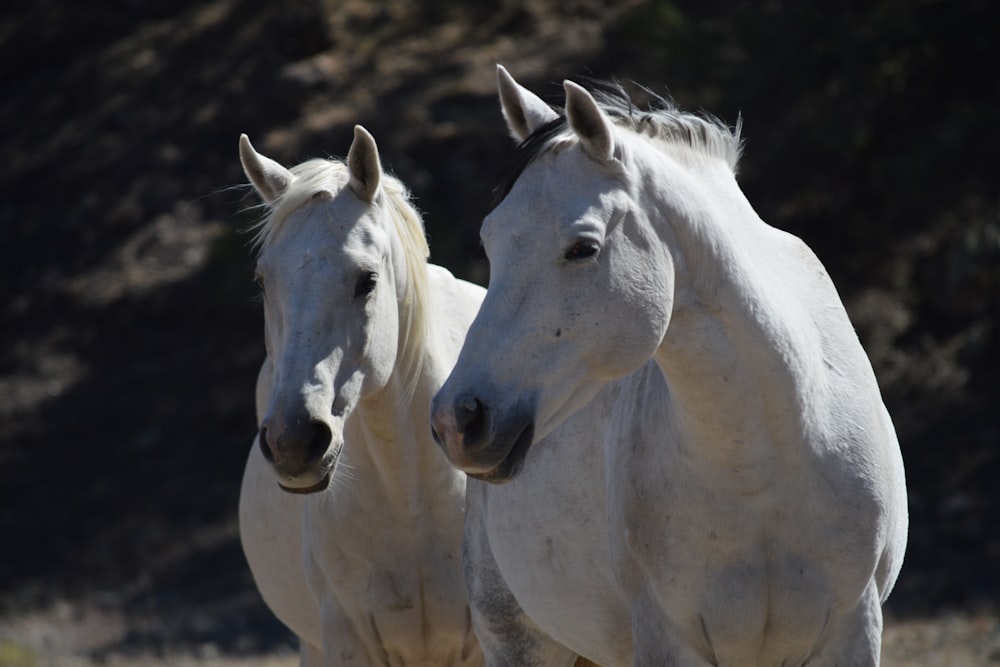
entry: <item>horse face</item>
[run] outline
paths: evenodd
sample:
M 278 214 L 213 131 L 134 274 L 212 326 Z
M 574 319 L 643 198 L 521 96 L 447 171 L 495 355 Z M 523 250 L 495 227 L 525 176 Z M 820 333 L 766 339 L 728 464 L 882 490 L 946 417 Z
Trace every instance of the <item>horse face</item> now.
M 336 195 L 319 197 L 291 215 L 268 242 L 257 263 L 257 280 L 261 284 L 265 316 L 265 339 L 271 367 L 270 389 L 260 426 L 260 441 L 265 455 L 273 463 L 283 489 L 302 492 L 325 488 L 342 447 L 344 421 L 363 395 L 385 385 L 395 363 L 399 323 L 388 236 L 372 217 L 367 205 L 346 189 Z
M 273 209 L 262 230 L 262 248 L 256 271 L 264 303 L 267 358 L 258 381 L 257 399 L 261 449 L 279 475 L 279 484 L 288 491 L 305 493 L 325 489 L 342 449 L 344 421 L 363 396 L 386 385 L 395 365 L 399 332 L 396 277 L 405 274 L 394 262 L 393 241 L 380 199 L 381 167 L 375 140 L 358 125 L 345 167 L 334 168 L 328 161 L 310 161 L 290 170 L 256 152 L 245 135 L 240 138 L 240 155 L 244 170 L 259 194 Z
M 490 481 L 503 481 L 515 475 L 532 443 L 544 437 L 594 397 L 604 383 L 632 372 L 650 358 L 663 338 L 670 315 L 674 266 L 646 221 L 629 168 L 618 158 L 596 159 L 580 141 L 569 141 L 539 156 L 522 174 L 502 203 L 486 218 L 480 235 L 492 269 L 487 296 L 471 328 L 455 369 L 432 403 L 432 418 L 438 440 L 453 464 L 471 474 Z

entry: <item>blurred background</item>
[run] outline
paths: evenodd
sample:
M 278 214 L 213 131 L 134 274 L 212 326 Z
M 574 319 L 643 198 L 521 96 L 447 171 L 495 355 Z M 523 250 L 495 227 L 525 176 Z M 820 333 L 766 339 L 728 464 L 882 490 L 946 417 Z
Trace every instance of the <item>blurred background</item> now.
M 870 356 L 898 430 L 908 474 L 911 532 L 906 564 L 887 609 L 886 664 L 976 665 L 1000 662 L 1000 421 L 1000 144 L 997 9 L 991 0 L 871 0 L 865 3 L 760 1 L 512 0 L 489 4 L 449 0 L 105 0 L 98 2 L 8 0 L 0 12 L 0 617 L 0 665 L 88 664 L 119 660 L 177 664 L 275 659 L 289 665 L 292 638 L 260 602 L 239 547 L 235 512 L 242 469 L 254 432 L 253 385 L 264 351 L 246 227 L 256 219 L 237 157 L 237 137 L 246 131 L 260 150 L 289 166 L 310 157 L 347 154 L 353 123 L 362 122 L 377 137 L 384 165 L 409 185 L 425 218 L 434 261 L 480 284 L 489 271 L 478 247 L 478 226 L 513 149 L 496 102 L 494 65 L 499 62 L 538 94 L 559 104 L 562 78 L 582 75 L 635 81 L 733 124 L 742 113 L 746 143 L 740 183 L 765 221 L 805 238 L 831 272 Z

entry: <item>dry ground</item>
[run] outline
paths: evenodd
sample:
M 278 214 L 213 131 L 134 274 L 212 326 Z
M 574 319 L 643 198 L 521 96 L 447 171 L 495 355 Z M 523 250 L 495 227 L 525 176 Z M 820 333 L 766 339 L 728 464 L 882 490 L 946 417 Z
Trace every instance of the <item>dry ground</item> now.
M 935 619 L 900 621 L 889 619 L 884 636 L 883 667 L 985 667 L 1000 664 L 1000 618 L 995 615 L 945 615 Z M 234 657 L 220 655 L 219 648 L 209 643 L 177 653 L 169 651 L 157 656 L 140 653 L 106 655 L 99 659 L 61 654 L 45 647 L 44 633 L 37 633 L 35 639 L 42 643 L 32 646 L 17 642 L 0 640 L 0 667 L 126 667 L 236 667 L 296 667 L 299 661 L 291 647 L 267 654 L 247 654 Z M 44 624 L 45 620 L 35 619 L 35 623 Z M 61 644 L 67 646 L 60 640 L 48 644 Z M 59 632 L 66 633 L 65 626 Z

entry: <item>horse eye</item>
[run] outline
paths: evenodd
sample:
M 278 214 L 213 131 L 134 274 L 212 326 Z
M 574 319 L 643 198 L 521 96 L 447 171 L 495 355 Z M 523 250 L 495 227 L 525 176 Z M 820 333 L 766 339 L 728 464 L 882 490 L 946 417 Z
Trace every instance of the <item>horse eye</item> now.
M 265 286 L 263 278 L 258 274 L 256 274 L 253 279 L 254 282 L 259 289 L 262 295 L 265 293 Z
M 355 289 L 355 297 L 360 298 L 369 296 L 375 289 L 377 282 L 377 274 L 374 272 L 364 272 L 359 277 Z
M 600 249 L 599 245 L 596 241 L 590 240 L 583 240 L 577 242 L 567 250 L 564 256 L 566 260 L 572 261 L 576 261 L 595 257 L 598 253 Z

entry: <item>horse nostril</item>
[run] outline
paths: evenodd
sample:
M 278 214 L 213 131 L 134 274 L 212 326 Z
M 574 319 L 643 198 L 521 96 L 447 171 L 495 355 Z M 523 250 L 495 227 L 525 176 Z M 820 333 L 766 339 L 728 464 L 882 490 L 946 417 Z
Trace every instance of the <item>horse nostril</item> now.
M 259 427 L 259 432 L 258 436 L 259 446 L 265 459 L 270 463 L 274 463 L 274 456 L 267 442 L 267 427 L 263 425 Z
M 457 398 L 455 412 L 457 429 L 464 437 L 467 442 L 476 440 L 478 435 L 483 431 L 485 419 L 485 409 L 478 399 L 470 395 L 464 395 Z
M 307 448 L 305 453 L 306 461 L 312 462 L 322 457 L 326 452 L 332 441 L 332 433 L 328 425 L 322 422 L 316 421 L 311 422 L 312 435 L 308 443 Z

